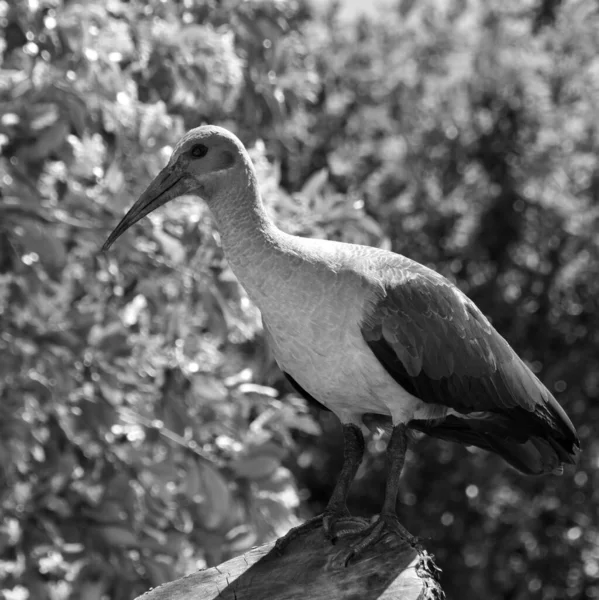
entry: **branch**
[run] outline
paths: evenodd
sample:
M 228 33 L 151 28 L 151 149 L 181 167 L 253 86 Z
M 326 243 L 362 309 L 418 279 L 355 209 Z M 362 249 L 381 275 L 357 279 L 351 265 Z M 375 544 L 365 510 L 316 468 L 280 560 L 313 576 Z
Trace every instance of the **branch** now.
M 431 556 L 421 547 L 415 548 L 393 536 L 389 536 L 345 567 L 342 561 L 357 536 L 342 537 L 335 545 L 326 540 L 321 528 L 300 534 L 280 554 L 271 543 L 253 549 L 244 555 L 230 560 L 216 567 L 203 570 L 161 586 L 142 595 L 137 600 L 353 600 L 441 600 L 445 597 L 437 582 L 438 571 Z

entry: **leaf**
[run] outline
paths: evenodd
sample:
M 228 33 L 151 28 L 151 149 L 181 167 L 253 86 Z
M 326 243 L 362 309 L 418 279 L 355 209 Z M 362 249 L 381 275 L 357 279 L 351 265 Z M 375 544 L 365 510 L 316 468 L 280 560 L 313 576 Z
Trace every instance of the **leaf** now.
M 111 500 L 120 503 L 123 507 L 127 505 L 132 508 L 135 498 L 135 494 L 129 474 L 125 471 L 121 471 L 116 473 L 110 480 L 106 482 L 107 488 L 104 497 L 105 501 Z
M 45 498 L 45 509 L 49 512 L 59 516 L 63 519 L 71 518 L 73 514 L 72 506 L 63 498 L 56 496 L 53 496 Z M 54 487 L 56 478 L 52 478 L 51 483 L 52 487 Z
M 238 387 L 238 391 L 243 394 L 250 395 L 254 394 L 260 396 L 264 396 L 268 398 L 276 398 L 278 394 L 277 390 L 271 387 L 267 386 L 263 386 L 255 383 L 248 382 L 246 383 L 241 383 Z
M 86 128 L 86 123 L 88 116 L 88 111 L 85 101 L 77 94 L 69 90 L 61 90 L 63 96 L 64 104 L 63 108 L 66 108 L 66 114 L 75 132 L 79 138 L 83 138 Z
M 167 539 L 167 534 L 164 532 L 148 525 L 144 525 L 143 531 L 148 537 L 159 543 L 160 546 L 162 546 L 166 543 Z
M 40 334 L 37 339 L 38 342 L 50 345 L 61 346 L 65 347 L 72 351 L 76 352 L 81 350 L 84 342 L 81 338 L 70 331 L 64 330 L 52 330 Z
M 230 465 L 231 469 L 235 472 L 237 476 L 254 480 L 265 479 L 271 476 L 281 465 L 281 461 L 287 452 L 284 448 L 269 441 L 259 446 L 249 449 L 246 455 L 239 458 Z
M 258 542 L 258 535 L 254 528 L 247 525 L 242 525 L 235 527 L 227 533 L 226 538 L 228 546 L 230 551 L 236 554 L 248 550 Z
M 70 124 L 64 120 L 59 119 L 56 123 L 45 129 L 36 137 L 36 140 L 33 144 L 26 146 L 18 152 L 18 156 L 25 162 L 35 162 L 46 158 L 54 151 L 62 146 L 69 132 Z
M 227 389 L 223 383 L 214 376 L 199 373 L 193 375 L 191 379 L 192 380 L 193 390 L 199 401 L 206 404 L 213 403 L 218 403 L 226 401 L 228 394 Z
M 149 558 L 145 558 L 143 561 L 150 584 L 152 587 L 156 587 L 172 580 L 176 577 L 173 567 L 167 563 Z
M 267 480 L 260 482 L 260 496 L 264 495 L 276 499 L 290 509 L 294 509 L 298 507 L 300 503 L 297 487 L 294 481 L 294 477 L 290 471 L 284 467 L 280 467 L 273 476 Z
M 411 11 L 416 3 L 416 0 L 399 0 L 397 6 L 397 10 L 400 15 L 404 18 L 408 16 Z
M 166 540 L 163 544 L 162 551 L 174 555 L 180 552 L 183 545 L 184 545 L 188 538 L 186 534 L 180 531 L 168 531 Z
M 289 427 L 305 433 L 311 435 L 316 436 L 320 435 L 322 431 L 320 426 L 312 416 L 308 415 L 296 415 L 288 424 Z
M 263 456 L 245 457 L 240 459 L 230 466 L 239 477 L 256 480 L 260 479 L 267 478 L 280 466 L 280 460 L 274 456 L 261 455 Z
M 198 514 L 203 525 L 207 529 L 212 530 L 220 528 L 232 512 L 232 495 L 226 480 L 217 470 L 207 463 L 201 462 L 198 464 L 204 500 L 198 507 Z
M 103 436 L 105 432 L 111 428 L 118 420 L 117 414 L 113 406 L 107 401 L 95 395 L 93 399 L 86 398 L 79 400 L 78 408 L 80 412 L 77 420 L 78 428 L 81 432 L 85 432 L 92 428 L 94 432 L 95 436 L 99 435 Z
M 123 520 L 126 516 L 126 514 L 120 502 L 113 500 L 107 500 L 105 498 L 94 512 L 94 518 L 101 523 L 113 525 L 118 522 Z M 87 513 L 89 517 L 91 513 Z
M 187 460 L 188 467 L 186 470 L 186 474 L 183 488 L 188 498 L 194 502 L 200 502 L 202 498 L 203 484 L 197 462 L 193 459 Z
M 274 533 L 278 537 L 285 534 L 290 528 L 298 524 L 297 519 L 293 511 L 286 505 L 273 498 L 265 496 L 256 499 L 254 503 L 254 507 L 257 511 L 258 515 L 256 519 L 258 531 L 262 539 L 265 539 Z
M 103 538 L 110 544 L 118 548 L 134 548 L 139 547 L 139 542 L 137 537 L 133 531 L 124 527 L 118 526 L 108 526 L 97 529 L 98 531 Z
M 312 202 L 317 196 L 319 196 L 328 180 L 328 169 L 325 168 L 318 171 L 309 177 L 302 187 L 300 193 Z
M 55 234 L 51 227 L 28 219 L 25 219 L 20 222 L 18 227 L 10 234 L 13 241 L 17 243 L 24 254 L 32 254 L 36 257 L 31 257 L 34 262 L 38 260 L 47 271 L 52 274 L 57 274 L 65 265 L 67 258 L 63 242 Z
M 130 351 L 127 331 L 124 327 L 122 322 L 118 321 L 114 321 L 105 327 L 98 325 L 93 326 L 90 331 L 88 339 L 89 344 L 109 353 L 113 356 L 122 355 Z
M 125 183 L 125 179 L 123 173 L 119 167 L 116 161 L 111 163 L 105 172 L 104 179 L 105 184 L 108 191 L 112 194 L 116 194 L 121 191 Z
M 137 294 L 132 301 L 127 304 L 123 310 L 122 317 L 123 322 L 126 327 L 131 327 L 137 323 L 143 310 L 147 308 L 147 300 L 143 295 Z
M 159 243 L 162 249 L 162 251 L 173 264 L 182 264 L 186 258 L 186 251 L 182 244 L 175 238 L 163 232 L 159 226 L 154 226 L 153 231 L 153 236 Z
M 59 112 L 57 106 L 53 103 L 39 103 L 35 105 L 34 109 L 30 115 L 31 120 L 29 124 L 30 128 L 36 131 L 36 133 L 55 124 L 59 118 Z

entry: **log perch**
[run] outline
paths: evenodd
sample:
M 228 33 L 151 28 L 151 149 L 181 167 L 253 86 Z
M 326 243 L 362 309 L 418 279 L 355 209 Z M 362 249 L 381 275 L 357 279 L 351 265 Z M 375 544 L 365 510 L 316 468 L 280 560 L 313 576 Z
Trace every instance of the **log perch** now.
M 322 528 L 304 533 L 290 542 L 280 554 L 274 547 L 274 543 L 265 544 L 215 567 L 203 570 L 158 587 L 140 596 L 137 600 L 373 600 L 441 600 L 445 598 L 437 580 L 439 571 L 430 555 L 421 547 L 415 548 L 393 536 L 388 536 L 344 567 L 343 560 L 355 536 L 342 537 L 333 545 L 324 536 Z

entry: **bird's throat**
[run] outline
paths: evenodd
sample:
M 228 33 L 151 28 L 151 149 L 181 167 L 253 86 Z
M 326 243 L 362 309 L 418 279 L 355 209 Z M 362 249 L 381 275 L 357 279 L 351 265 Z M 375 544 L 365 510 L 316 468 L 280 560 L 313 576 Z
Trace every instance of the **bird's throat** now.
M 281 239 L 286 235 L 279 230 L 268 216 L 263 205 L 255 178 L 237 185 L 229 187 L 226 195 L 216 193 L 210 201 L 210 207 L 216 221 L 225 255 L 233 271 L 244 287 L 253 298 L 258 295 L 267 282 L 269 272 L 272 271 L 273 261 L 281 246 Z

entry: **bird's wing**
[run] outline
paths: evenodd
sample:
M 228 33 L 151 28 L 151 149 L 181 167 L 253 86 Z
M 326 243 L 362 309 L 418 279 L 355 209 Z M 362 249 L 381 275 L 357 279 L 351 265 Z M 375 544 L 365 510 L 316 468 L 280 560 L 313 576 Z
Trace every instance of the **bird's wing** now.
M 409 392 L 424 401 L 444 405 L 464 414 L 480 411 L 495 412 L 518 408 L 535 413 L 551 427 L 568 430 L 575 436 L 574 429 L 565 413 L 550 393 L 493 327 L 473 302 L 445 278 L 421 265 L 401 257 L 401 261 L 383 270 L 382 293 L 366 312 L 362 325 L 362 335 L 376 356 L 393 378 Z

